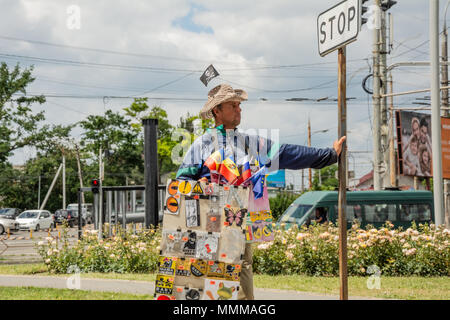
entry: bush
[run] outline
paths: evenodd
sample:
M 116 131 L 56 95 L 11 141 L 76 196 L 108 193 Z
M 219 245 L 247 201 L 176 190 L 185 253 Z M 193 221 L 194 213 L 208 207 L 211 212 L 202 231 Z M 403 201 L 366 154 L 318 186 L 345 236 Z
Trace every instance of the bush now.
M 119 228 L 117 235 L 111 238 L 98 240 L 98 230 L 90 230 L 84 231 L 82 238 L 74 246 L 70 247 L 67 235 L 67 229 L 63 228 L 61 243 L 56 239 L 48 236 L 45 241 L 38 242 L 38 251 L 51 273 L 67 273 L 72 268 L 76 267 L 82 272 L 105 272 L 128 273 L 140 273 L 153 272 L 157 270 L 159 258 L 159 247 L 161 236 L 160 231 L 151 229 L 143 231 L 135 235 L 130 232 L 124 232 Z
M 365 230 L 354 224 L 348 232 L 347 240 L 348 250 L 348 276 L 367 276 L 368 270 L 377 267 L 383 276 L 450 276 L 450 231 L 442 226 L 426 225 L 413 226 L 405 231 L 401 228 L 394 230 L 388 221 L 382 229 L 376 229 L 368 225 Z M 50 272 L 57 273 L 67 273 L 75 267 L 82 272 L 152 273 L 157 271 L 158 266 L 161 235 L 161 230 L 145 230 L 136 235 L 119 229 L 117 236 L 108 239 L 98 240 L 97 230 L 85 231 L 81 240 L 70 248 L 66 228 L 64 228 L 61 241 L 50 237 L 38 243 L 38 250 Z M 334 224 L 322 225 L 313 224 L 309 227 L 294 227 L 288 230 L 276 230 L 274 242 L 254 244 L 253 267 L 255 273 L 274 275 L 285 274 L 295 274 L 313 276 L 339 276 L 339 242 L 338 229 Z
M 384 276 L 450 276 L 450 249 L 449 245 L 450 231 L 441 227 L 437 228 L 433 225 L 421 225 L 410 228 L 405 231 L 401 229 L 393 230 L 389 221 L 384 228 L 378 230 L 370 226 L 364 230 L 355 225 L 348 232 L 347 242 L 348 246 L 348 276 L 362 276 L 367 275 L 367 269 L 372 266 L 377 266 Z M 275 240 L 271 243 L 255 244 L 253 261 L 253 266 L 255 273 L 264 273 L 272 275 L 283 274 L 298 274 L 314 276 L 339 276 L 339 243 L 338 228 L 332 224 L 298 228 L 294 227 L 289 230 L 276 230 Z
M 291 193 L 285 192 L 279 192 L 281 193 L 277 193 L 276 197 L 270 198 L 269 197 L 270 206 L 272 213 L 274 221 L 277 221 L 279 218 L 284 212 L 299 196 L 299 195 Z

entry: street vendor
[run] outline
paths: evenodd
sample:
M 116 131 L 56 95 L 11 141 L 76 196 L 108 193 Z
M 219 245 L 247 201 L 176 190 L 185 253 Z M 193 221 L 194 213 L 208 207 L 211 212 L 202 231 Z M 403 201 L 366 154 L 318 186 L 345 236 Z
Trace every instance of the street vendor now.
M 290 144 L 279 144 L 265 137 L 241 133 L 237 128 L 241 121 L 241 102 L 248 99 L 247 93 L 240 89 L 234 89 L 226 84 L 221 84 L 210 90 L 208 94 L 208 99 L 200 113 L 202 119 L 214 119 L 216 128 L 207 130 L 202 136 L 198 137 L 190 147 L 177 173 L 177 179 L 186 180 L 201 180 L 238 185 L 250 185 L 253 179 L 242 173 L 246 170 L 246 165 L 251 164 L 253 170 L 247 170 L 253 175 L 256 169 L 264 168 L 268 172 L 280 169 L 291 169 L 295 170 L 309 168 L 319 169 L 336 163 L 346 137 L 334 141 L 332 148 L 316 148 Z M 254 300 L 253 288 L 252 253 L 251 244 L 247 243 L 245 249 L 240 281 L 242 290 L 239 290 L 238 300 Z M 225 159 L 229 160 L 233 164 L 227 172 L 216 171 L 214 166 Z M 239 173 L 234 174 L 236 166 Z

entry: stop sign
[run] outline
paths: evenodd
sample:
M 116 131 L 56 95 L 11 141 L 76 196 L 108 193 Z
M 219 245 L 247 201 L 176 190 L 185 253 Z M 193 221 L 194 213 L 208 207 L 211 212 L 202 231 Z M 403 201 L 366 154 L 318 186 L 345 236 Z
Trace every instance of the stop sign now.
M 360 10 L 361 5 L 359 0 L 345 0 L 324 12 L 319 15 L 317 21 L 318 39 L 319 55 L 324 56 L 333 51 L 356 40 L 359 32 L 361 15 Z

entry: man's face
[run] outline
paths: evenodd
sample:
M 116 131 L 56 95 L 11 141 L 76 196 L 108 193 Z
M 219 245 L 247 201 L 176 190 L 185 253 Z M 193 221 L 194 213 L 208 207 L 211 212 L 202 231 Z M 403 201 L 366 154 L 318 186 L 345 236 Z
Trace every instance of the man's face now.
M 220 123 L 223 124 L 225 129 L 234 129 L 240 124 L 241 120 L 241 113 L 240 102 L 236 101 L 226 102 L 221 104 L 222 108 L 217 108 L 216 117 L 216 123 Z
M 428 132 L 428 128 L 426 126 L 422 126 L 421 128 L 420 126 L 420 142 L 423 144 L 425 144 L 427 140 L 426 139 Z

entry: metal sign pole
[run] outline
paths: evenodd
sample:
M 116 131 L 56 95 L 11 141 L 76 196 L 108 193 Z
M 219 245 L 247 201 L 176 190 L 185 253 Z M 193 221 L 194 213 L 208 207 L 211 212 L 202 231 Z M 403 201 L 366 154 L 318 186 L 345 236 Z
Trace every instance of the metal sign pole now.
M 346 188 L 347 182 L 346 171 L 347 157 L 346 142 L 343 143 L 342 151 L 339 157 L 338 164 L 339 190 L 338 202 L 339 238 L 339 264 L 340 286 L 340 300 L 348 300 L 348 289 L 347 266 L 347 232 L 346 209 Z M 346 136 L 347 111 L 346 100 L 346 47 L 344 46 L 338 50 L 338 123 L 338 133 L 339 139 L 344 136 Z

